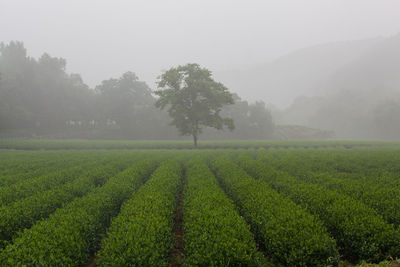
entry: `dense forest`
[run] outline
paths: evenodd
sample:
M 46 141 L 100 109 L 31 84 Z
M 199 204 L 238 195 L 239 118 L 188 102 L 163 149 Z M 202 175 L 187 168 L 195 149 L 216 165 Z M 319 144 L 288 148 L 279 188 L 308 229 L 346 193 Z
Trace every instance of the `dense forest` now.
M 66 72 L 66 59 L 53 57 L 46 53 L 37 59 L 30 57 L 22 42 L 11 42 L 7 44 L 2 43 L 0 49 L 0 136 L 57 138 L 152 139 L 175 139 L 179 137 L 178 131 L 173 127 L 169 125 L 170 119 L 165 111 L 161 111 L 154 106 L 156 99 L 148 85 L 139 79 L 135 73 L 129 71 L 124 73 L 118 78 L 112 78 L 105 80 L 94 88 L 89 88 L 79 74 L 71 74 Z M 205 129 L 202 138 L 207 139 L 268 139 L 273 137 L 274 126 L 271 114 L 262 101 L 251 103 L 241 99 L 238 95 L 234 95 L 235 104 L 224 107 L 221 113 L 234 119 L 235 127 L 234 132 Z

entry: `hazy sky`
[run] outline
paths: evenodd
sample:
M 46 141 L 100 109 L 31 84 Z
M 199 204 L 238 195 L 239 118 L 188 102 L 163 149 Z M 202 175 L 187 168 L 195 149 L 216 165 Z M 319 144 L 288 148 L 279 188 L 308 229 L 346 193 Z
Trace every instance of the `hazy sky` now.
M 0 0 L 0 41 L 20 40 L 24 42 L 29 54 L 36 57 L 47 51 L 53 56 L 67 58 L 67 71 L 79 73 L 90 86 L 100 83 L 101 80 L 119 76 L 123 72 L 131 70 L 154 87 L 155 78 L 161 71 L 175 65 L 196 62 L 212 70 L 220 70 L 241 68 L 264 62 L 295 49 L 312 45 L 334 41 L 349 40 L 391 35 L 400 32 L 400 0 L 259 0 L 238 1 L 234 0 L 148 0 L 138 1 L 62 0 Z

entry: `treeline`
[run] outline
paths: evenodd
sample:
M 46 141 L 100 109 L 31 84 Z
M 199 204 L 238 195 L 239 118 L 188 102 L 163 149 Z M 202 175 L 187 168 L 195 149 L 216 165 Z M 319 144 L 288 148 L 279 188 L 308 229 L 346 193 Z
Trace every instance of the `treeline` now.
M 155 108 L 154 104 L 156 100 L 147 84 L 139 79 L 133 72 L 126 72 L 119 77 L 106 80 L 94 88 L 89 88 L 84 82 L 79 74 L 70 74 L 66 72 L 66 59 L 51 57 L 47 52 L 37 59 L 28 56 L 26 49 L 21 41 L 0 44 L 0 137 L 20 136 L 25 137 L 70 138 L 175 139 L 179 137 L 177 130 L 169 125 L 170 119 L 166 113 Z M 223 114 L 233 118 L 236 126 L 233 132 L 224 132 L 206 129 L 202 135 L 202 139 L 268 139 L 273 137 L 273 124 L 271 114 L 262 101 L 250 104 L 235 94 L 235 104 L 224 108 Z

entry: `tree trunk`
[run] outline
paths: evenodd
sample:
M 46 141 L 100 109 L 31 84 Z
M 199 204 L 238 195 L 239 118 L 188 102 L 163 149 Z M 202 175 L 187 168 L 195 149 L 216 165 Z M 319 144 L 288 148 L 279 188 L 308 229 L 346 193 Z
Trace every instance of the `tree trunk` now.
M 198 147 L 197 142 L 197 135 L 195 134 L 193 134 L 193 138 L 194 146 L 197 150 Z

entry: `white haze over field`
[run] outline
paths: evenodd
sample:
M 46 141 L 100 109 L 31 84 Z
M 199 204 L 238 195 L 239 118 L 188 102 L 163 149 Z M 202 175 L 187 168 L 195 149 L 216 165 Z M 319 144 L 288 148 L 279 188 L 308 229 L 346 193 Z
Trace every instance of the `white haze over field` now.
M 160 72 L 172 66 L 195 62 L 217 73 L 232 70 L 250 69 L 271 61 L 289 52 L 315 45 L 341 41 L 366 39 L 380 37 L 388 37 L 400 32 L 400 0 L 289 0 L 261 1 L 249 0 L 245 1 L 227 0 L 176 0 L 110 1 L 88 0 L 0 0 L 0 41 L 7 42 L 14 40 L 23 41 L 30 56 L 37 57 L 44 52 L 67 59 L 68 72 L 80 73 L 86 83 L 92 87 L 111 77 L 118 77 L 124 72 L 130 70 L 134 72 L 151 87 L 155 89 L 155 81 Z M 270 88 L 271 94 L 259 93 L 241 88 L 231 88 L 245 99 L 260 99 L 278 106 L 286 106 L 304 92 L 294 90 L 293 93 L 274 91 Z

